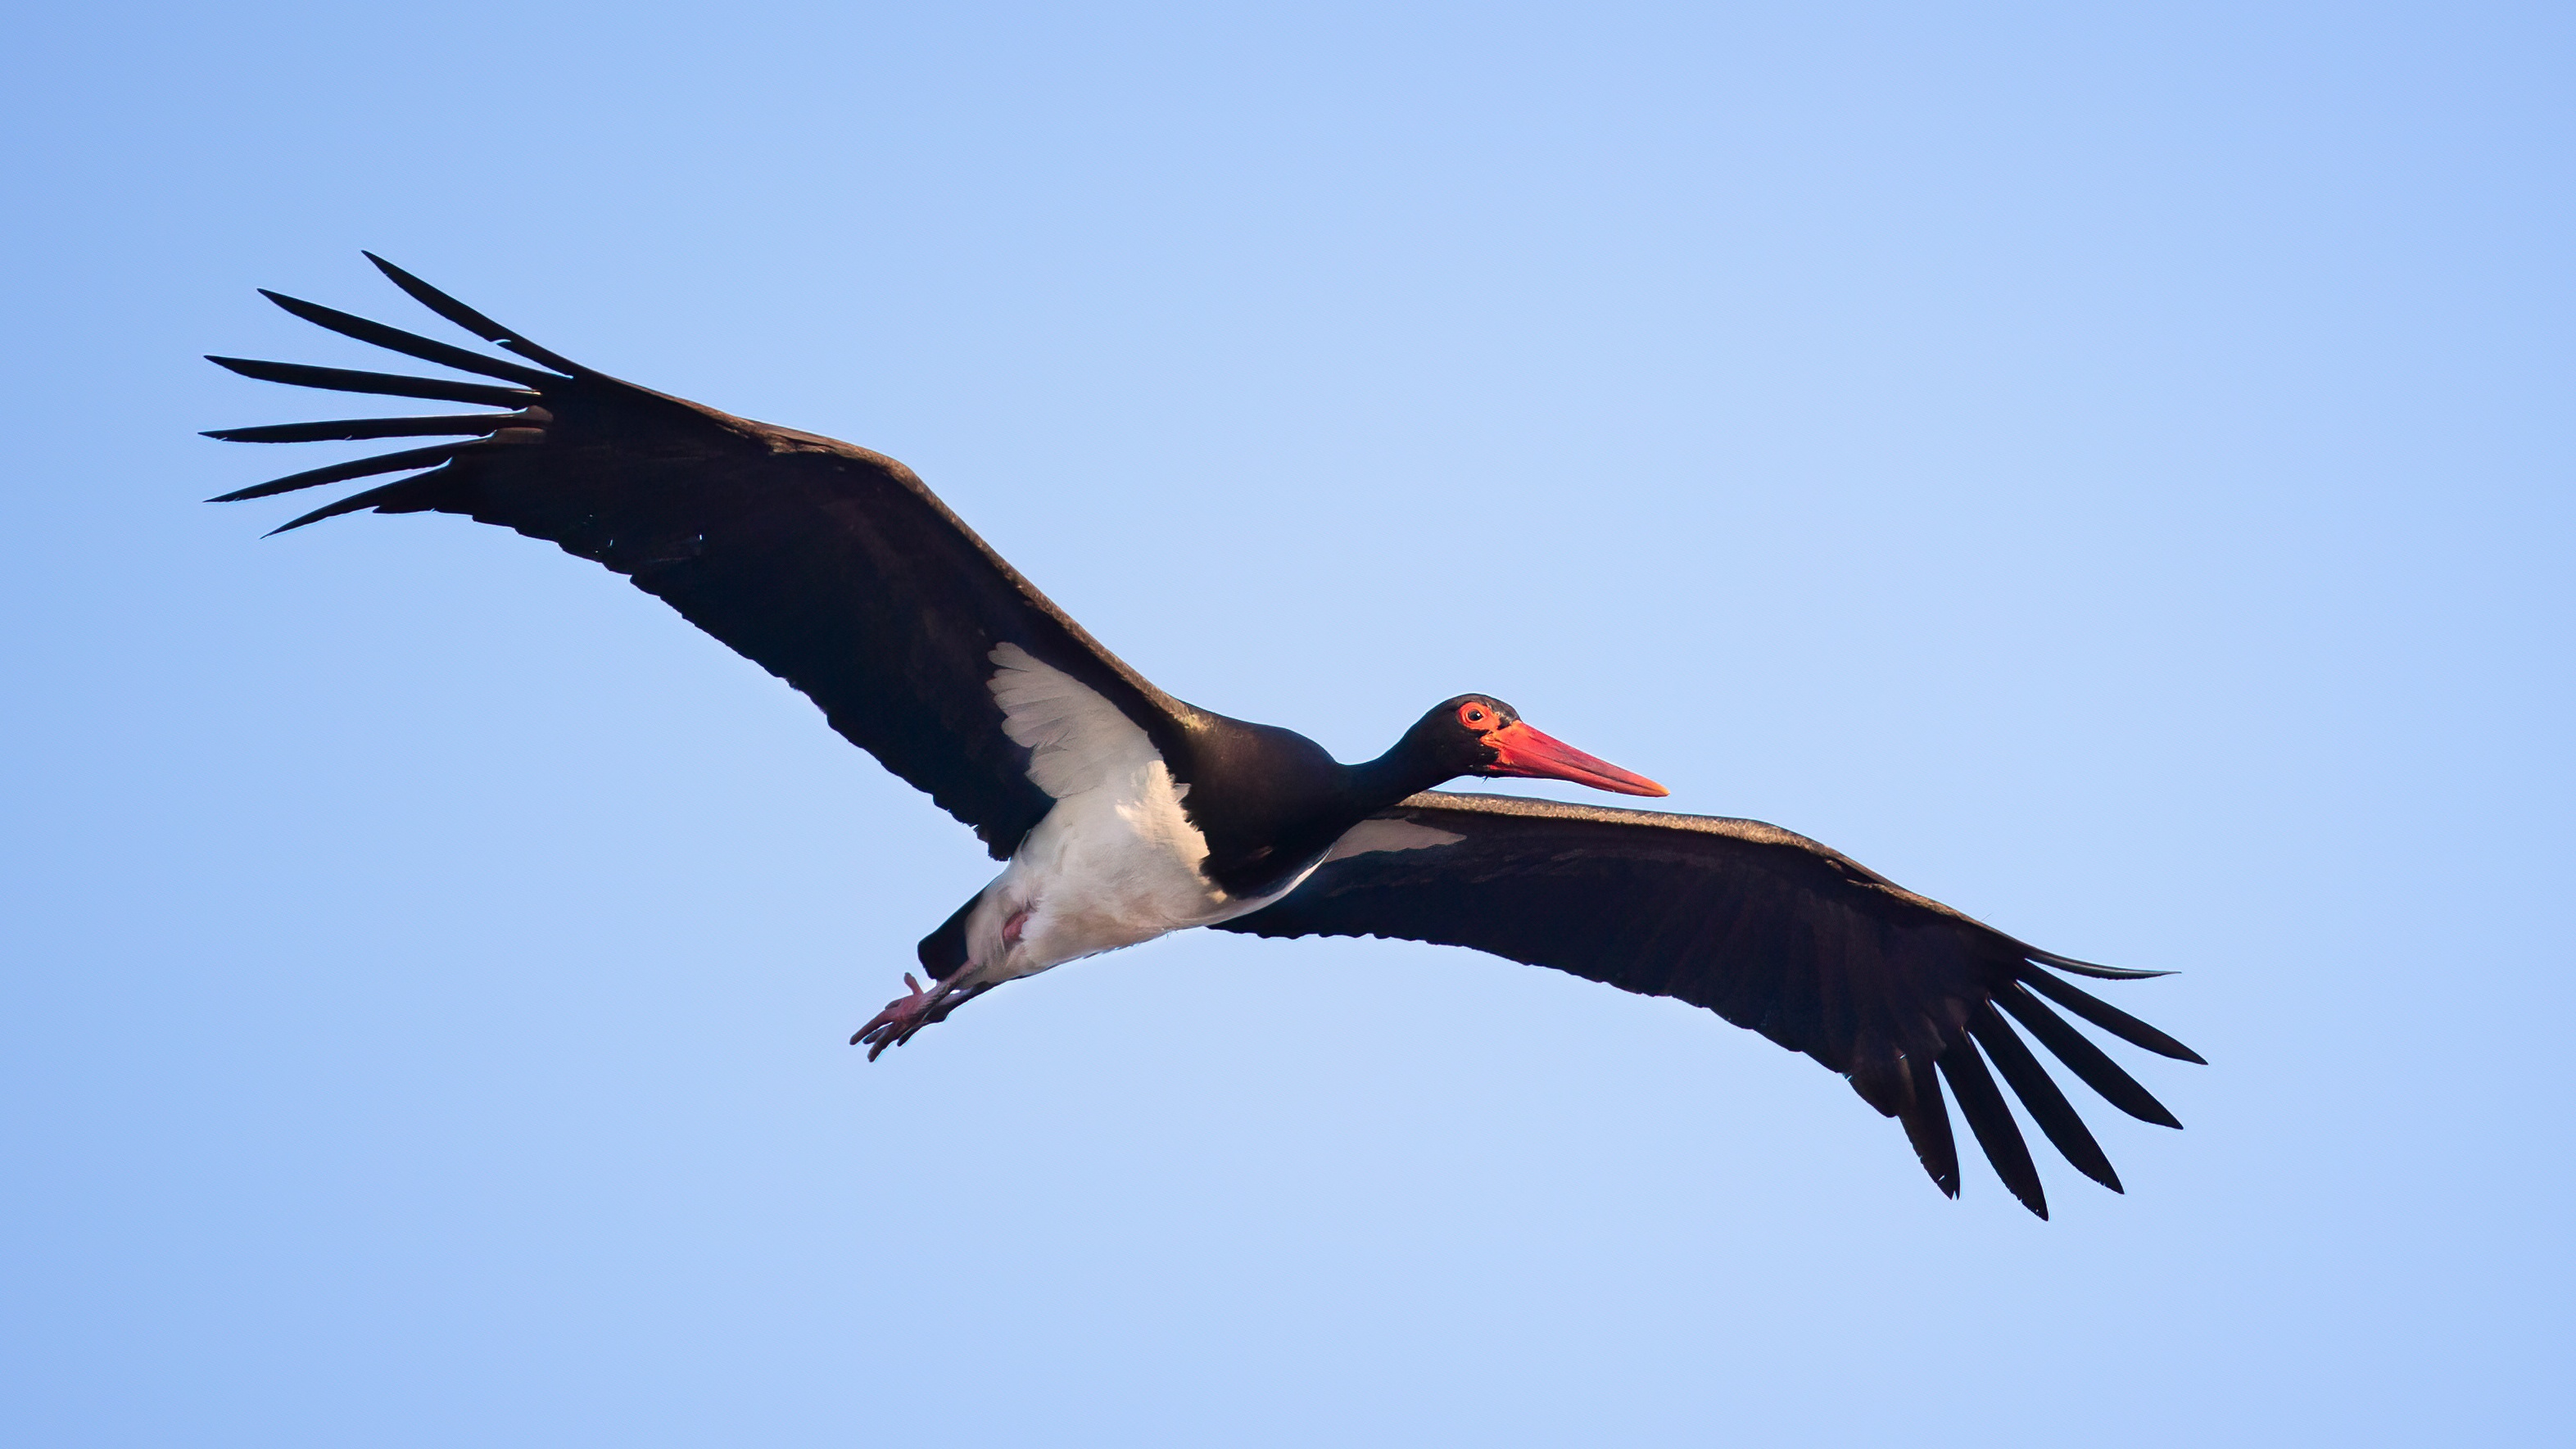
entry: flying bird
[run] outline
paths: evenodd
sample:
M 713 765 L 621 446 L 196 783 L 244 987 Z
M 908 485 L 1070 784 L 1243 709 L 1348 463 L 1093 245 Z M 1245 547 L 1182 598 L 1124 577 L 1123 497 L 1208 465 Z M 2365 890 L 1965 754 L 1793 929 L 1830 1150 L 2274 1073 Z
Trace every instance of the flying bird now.
M 833 728 L 971 828 L 1004 869 L 919 943 L 920 979 L 852 1035 L 874 1058 L 999 985 L 1068 961 L 1198 926 L 1272 937 L 1381 936 L 1461 946 L 1704 1007 L 1842 1075 L 1867 1104 L 1897 1121 L 1941 1192 L 1961 1188 L 1949 1095 L 2006 1187 L 2035 1215 L 2048 1216 L 2041 1179 L 2003 1088 L 2071 1165 L 2116 1193 L 2122 1186 L 2106 1155 L 2022 1032 L 2115 1108 L 2172 1128 L 2177 1118 L 2059 1009 L 2145 1051 L 2200 1063 L 2185 1045 L 2064 979 L 2156 976 L 2047 953 L 1899 885 L 1815 841 L 1763 822 L 1437 791 L 1457 777 L 1557 779 L 1630 796 L 1665 796 L 1664 787 L 1548 736 L 1492 695 L 1466 694 L 1435 704 L 1380 757 L 1347 766 L 1294 731 L 1229 718 L 1170 697 L 1096 641 L 965 525 L 904 464 L 864 448 L 723 413 L 579 366 L 369 253 L 382 274 L 432 313 L 510 354 L 502 358 L 268 291 L 270 301 L 319 327 L 487 382 L 211 357 L 236 374 L 289 385 L 466 405 L 483 411 L 218 429 L 207 436 L 252 443 L 431 438 L 439 441 L 296 473 L 211 499 L 227 503 L 400 473 L 289 521 L 277 533 L 356 511 L 452 513 L 507 527 L 606 566 L 814 700 Z

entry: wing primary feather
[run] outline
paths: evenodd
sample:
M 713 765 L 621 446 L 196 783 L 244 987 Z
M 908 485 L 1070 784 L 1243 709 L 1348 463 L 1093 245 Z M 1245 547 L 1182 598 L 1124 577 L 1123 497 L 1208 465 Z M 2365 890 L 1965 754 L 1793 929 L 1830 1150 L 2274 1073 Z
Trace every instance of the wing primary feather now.
M 2169 1058 L 2207 1065 L 2203 1057 L 2167 1034 L 2034 966 L 2025 965 L 2016 973 L 2019 979 L 2075 1014 L 2133 1044 Z
M 1944 1195 L 1955 1200 L 1960 1194 L 1959 1166 L 1954 1135 L 1938 1076 L 1928 1059 L 1918 1057 L 1909 1059 L 1913 1089 L 1910 1099 L 1897 1115 L 1924 1169 Z
M 1972 1040 L 1957 1041 L 1938 1058 L 1941 1072 L 1946 1076 L 1975 1135 L 2004 1184 L 2025 1207 L 2044 1221 L 2049 1216 L 2044 1193 L 2035 1165 L 2003 1095 L 1995 1083 Z
M 2031 958 L 2070 972 L 2099 979 L 2132 980 L 2150 979 L 2176 974 L 2172 971 L 2114 967 L 2075 959 L 2023 946 L 2022 950 Z
M 570 361 L 476 311 L 371 252 L 361 252 L 372 264 L 416 301 L 457 326 L 541 364 L 577 377 L 591 375 L 593 371 Z
M 1996 992 L 1994 1000 L 2024 1025 L 2046 1048 L 2107 1101 L 2132 1116 L 2151 1123 L 2179 1129 L 2182 1125 L 2176 1116 L 2089 1039 L 2016 984 Z
M 271 530 L 267 536 L 271 537 L 340 515 L 395 502 L 398 496 L 428 478 L 440 476 L 434 473 L 407 477 L 354 494 L 313 510 Z
M 400 451 L 297 473 L 212 498 L 207 502 L 224 503 L 249 500 L 361 477 L 432 466 L 450 461 L 459 448 L 477 444 L 448 444 Z
M 329 390 L 472 403 L 515 409 L 539 399 L 533 391 L 437 379 L 211 355 L 206 359 L 235 373 L 261 380 Z
M 220 440 L 259 443 L 282 443 L 371 439 L 393 437 L 487 435 L 512 426 L 540 426 L 546 420 L 532 412 L 335 420 L 208 430 L 200 435 Z
M 447 367 L 535 387 L 568 380 L 562 376 L 501 359 L 492 358 L 381 323 L 263 288 L 260 293 L 289 314 L 344 336 Z
M 2060 1153 L 2078 1170 L 2117 1194 L 2125 1191 L 2108 1158 L 2078 1114 L 2032 1052 L 1991 1004 L 1986 1005 L 1971 1019 L 1969 1030 L 2025 1109 Z

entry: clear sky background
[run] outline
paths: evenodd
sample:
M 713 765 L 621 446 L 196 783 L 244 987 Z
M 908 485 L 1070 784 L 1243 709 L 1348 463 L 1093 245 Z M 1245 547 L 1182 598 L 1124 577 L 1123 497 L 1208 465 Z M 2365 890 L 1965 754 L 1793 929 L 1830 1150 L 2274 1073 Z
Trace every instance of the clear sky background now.
M 0 1439 L 31 1445 L 2537 1443 L 2564 1433 L 2571 1339 L 2568 894 L 2576 22 L 2564 6 L 1097 7 L 21 5 L 0 48 L 9 565 L 1 570 Z M 871 1067 L 843 1038 L 895 990 L 914 943 L 991 873 L 970 835 L 829 732 L 806 702 L 598 568 L 462 520 L 360 517 L 263 543 L 296 506 L 196 501 L 331 455 L 210 443 L 193 430 L 364 410 L 218 373 L 205 351 L 347 363 L 361 352 L 270 310 L 256 284 L 443 333 L 360 262 L 366 246 L 605 371 L 898 455 L 1101 638 L 1178 695 L 1372 755 L 1432 701 L 1471 688 L 1675 789 L 1673 808 L 1775 820 L 2052 950 L 2185 974 L 2107 991 L 2207 1054 L 2207 1069 L 2127 1055 L 2190 1130 L 2149 1129 L 2085 1099 L 2130 1195 L 2049 1164 L 2056 1222 L 2028 1218 L 1978 1162 L 1953 1205 L 1841 1081 L 1706 1013 L 1471 954 L 1403 944 L 1179 937 L 1016 984 Z

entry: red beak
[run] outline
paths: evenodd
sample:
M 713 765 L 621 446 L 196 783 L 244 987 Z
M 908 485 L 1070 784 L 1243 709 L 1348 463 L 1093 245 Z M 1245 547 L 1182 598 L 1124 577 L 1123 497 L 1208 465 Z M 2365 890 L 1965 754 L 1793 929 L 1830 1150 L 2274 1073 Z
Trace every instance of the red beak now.
M 1620 793 L 1645 796 L 1667 796 L 1670 792 L 1660 784 L 1582 752 L 1522 722 L 1517 721 L 1485 736 L 1499 758 L 1481 774 L 1558 779 Z

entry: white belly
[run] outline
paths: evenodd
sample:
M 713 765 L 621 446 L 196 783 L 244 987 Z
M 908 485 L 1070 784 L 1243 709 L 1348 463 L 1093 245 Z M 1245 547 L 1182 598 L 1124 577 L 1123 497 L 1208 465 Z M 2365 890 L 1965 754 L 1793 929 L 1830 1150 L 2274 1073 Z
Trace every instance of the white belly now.
M 1226 920 L 1269 904 L 1304 879 L 1302 873 L 1260 897 L 1234 897 L 1215 886 L 1200 872 L 1208 847 L 1181 807 L 1183 793 L 1144 733 L 1092 690 L 1007 643 L 994 649 L 991 687 L 1011 739 L 1031 749 L 1030 779 L 1057 801 L 970 911 L 966 927 L 969 961 L 959 985 L 988 984 L 1030 974 L 1064 961 L 1149 940 L 1171 931 Z
M 1224 921 L 1268 905 L 1304 879 L 1303 871 L 1258 897 L 1233 896 L 1208 881 L 1200 869 L 1208 851 L 1204 838 L 1188 821 L 1166 767 L 1157 759 L 1130 773 L 1058 801 L 980 898 L 967 923 L 971 985 L 1008 980 L 1084 956 L 1140 943 L 1172 931 Z

